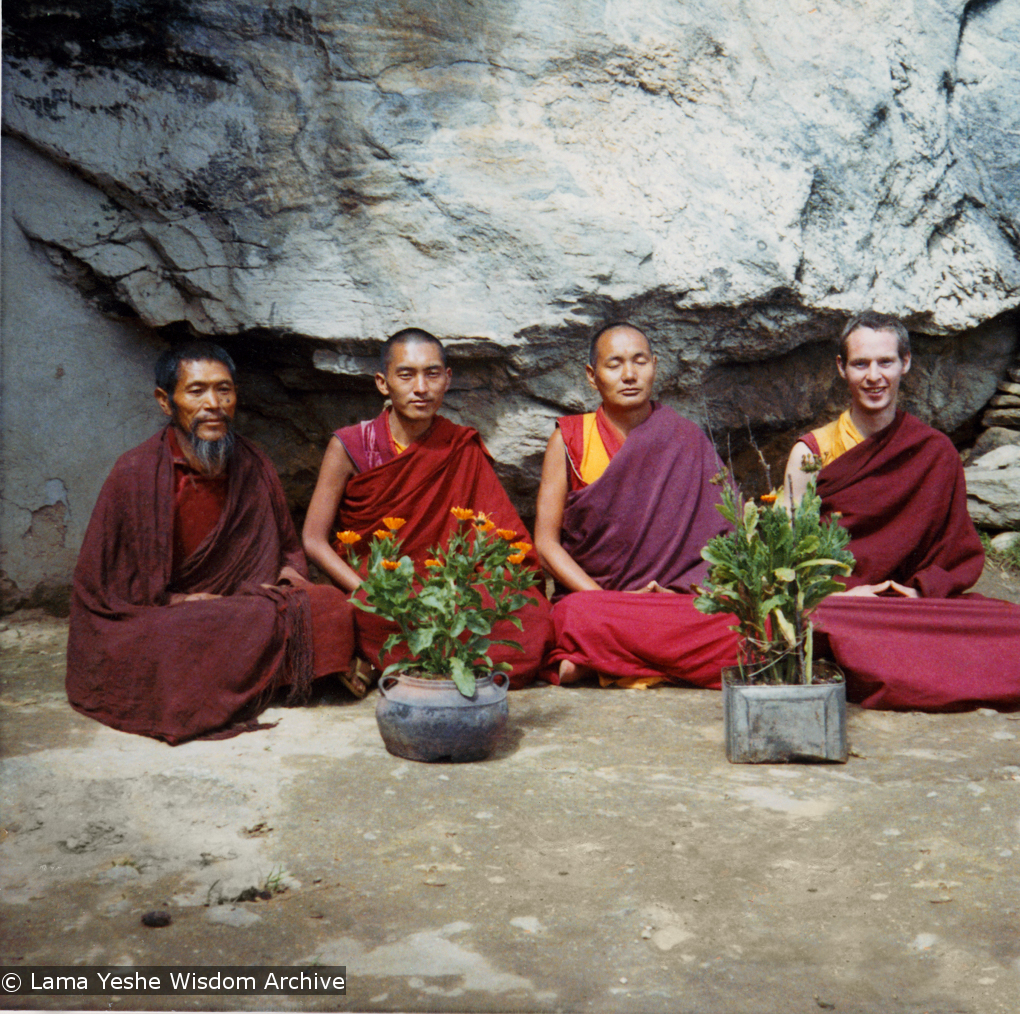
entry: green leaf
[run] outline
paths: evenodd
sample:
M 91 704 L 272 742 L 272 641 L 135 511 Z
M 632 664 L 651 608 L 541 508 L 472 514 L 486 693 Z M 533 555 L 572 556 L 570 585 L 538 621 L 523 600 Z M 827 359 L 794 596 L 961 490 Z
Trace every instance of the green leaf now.
M 461 694 L 466 697 L 473 697 L 476 689 L 476 682 L 474 672 L 459 658 L 453 655 L 450 659 L 450 675 Z
M 428 648 L 432 646 L 436 632 L 434 628 L 426 627 L 420 627 L 411 632 L 407 640 L 408 648 L 413 655 L 419 655 Z
M 796 569 L 799 570 L 809 566 L 833 566 L 848 574 L 852 569 L 852 564 L 846 563 L 834 559 L 822 558 L 816 558 L 805 561 L 796 565 Z
M 491 632 L 492 624 L 483 613 L 474 610 L 460 614 L 464 617 L 466 628 L 476 634 L 481 635 L 487 635 Z
M 796 579 L 796 574 L 794 570 L 788 567 L 776 567 L 773 572 L 778 579 L 785 582 L 790 582 Z

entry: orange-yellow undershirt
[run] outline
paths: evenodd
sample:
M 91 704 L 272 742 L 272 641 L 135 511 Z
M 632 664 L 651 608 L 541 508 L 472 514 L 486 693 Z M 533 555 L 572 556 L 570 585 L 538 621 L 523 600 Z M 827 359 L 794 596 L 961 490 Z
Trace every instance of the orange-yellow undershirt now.
M 408 445 L 402 445 L 394 438 L 390 424 L 390 413 L 387 413 L 387 429 L 389 436 L 391 445 L 396 455 L 398 455 L 405 451 Z
M 601 477 L 611 460 L 598 429 L 596 412 L 584 413 L 583 420 L 583 454 L 579 469 L 583 481 L 589 485 Z
M 864 438 L 852 421 L 850 411 L 846 410 L 833 422 L 811 432 L 819 446 L 823 466 L 828 464 L 861 442 Z

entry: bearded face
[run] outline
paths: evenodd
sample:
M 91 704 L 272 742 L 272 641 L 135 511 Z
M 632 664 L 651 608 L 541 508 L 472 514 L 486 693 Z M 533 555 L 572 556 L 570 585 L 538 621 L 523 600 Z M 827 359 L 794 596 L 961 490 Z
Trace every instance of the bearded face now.
M 215 439 L 204 439 L 198 432 L 205 420 L 193 420 L 187 437 L 200 471 L 207 475 L 218 476 L 225 472 L 233 451 L 235 442 L 232 418 L 225 417 L 226 432 L 220 437 Z M 175 405 L 173 421 L 180 433 L 184 433 L 179 420 Z
M 237 405 L 236 389 L 229 370 L 224 364 L 214 360 L 181 361 L 176 387 L 171 398 L 164 391 L 157 389 L 157 395 L 164 412 L 169 415 L 178 433 L 182 448 L 197 468 L 207 475 L 220 475 L 226 470 L 234 447 L 233 419 Z

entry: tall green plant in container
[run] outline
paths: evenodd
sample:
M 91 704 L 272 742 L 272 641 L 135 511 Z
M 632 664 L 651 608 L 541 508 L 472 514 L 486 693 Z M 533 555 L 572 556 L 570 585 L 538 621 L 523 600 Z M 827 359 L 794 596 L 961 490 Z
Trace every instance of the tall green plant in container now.
M 834 519 L 821 520 L 821 501 L 811 480 L 800 504 L 788 512 L 775 493 L 764 496 L 760 505 L 751 500 L 741 503 L 727 483 L 719 510 L 735 529 L 712 539 L 701 554 L 711 565 L 706 582 L 694 604 L 702 613 L 733 614 L 741 641 L 741 655 L 736 670 L 724 673 L 724 708 L 727 724 L 727 753 L 731 760 L 846 759 L 845 722 L 845 689 L 838 668 L 824 663 L 821 680 L 827 687 L 837 685 L 842 718 L 839 722 L 841 743 L 834 743 L 829 715 L 823 714 L 825 728 L 804 746 L 793 742 L 798 724 L 796 701 L 808 701 L 808 710 L 816 713 L 827 693 L 736 694 L 734 688 L 767 689 L 812 687 L 819 682 L 818 666 L 813 659 L 813 611 L 826 596 L 844 588 L 835 577 L 851 573 L 855 559 L 846 547 L 850 536 Z M 744 731 L 757 731 L 765 741 L 745 747 L 730 738 L 735 719 Z M 765 712 L 748 711 L 744 699 L 761 702 Z

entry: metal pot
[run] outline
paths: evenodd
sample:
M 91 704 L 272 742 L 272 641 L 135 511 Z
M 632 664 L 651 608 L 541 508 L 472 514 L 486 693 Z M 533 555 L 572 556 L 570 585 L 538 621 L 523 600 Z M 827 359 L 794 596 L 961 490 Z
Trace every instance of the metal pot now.
M 846 682 L 816 682 L 809 685 L 754 685 L 741 682 L 738 668 L 723 669 L 722 680 L 726 754 L 731 763 L 770 763 L 800 761 L 824 761 L 845 763 L 848 758 L 846 727 Z M 815 662 L 816 672 L 822 675 L 828 665 L 839 674 L 839 669 L 830 663 Z
M 503 672 L 477 678 L 474 696 L 466 697 L 460 693 L 452 679 L 423 679 L 403 673 L 384 677 L 379 682 L 380 697 L 376 711 L 377 722 L 386 748 L 391 754 L 413 760 L 427 762 L 465 762 L 483 759 L 493 751 L 506 726 L 508 715 L 507 694 L 510 680 Z

